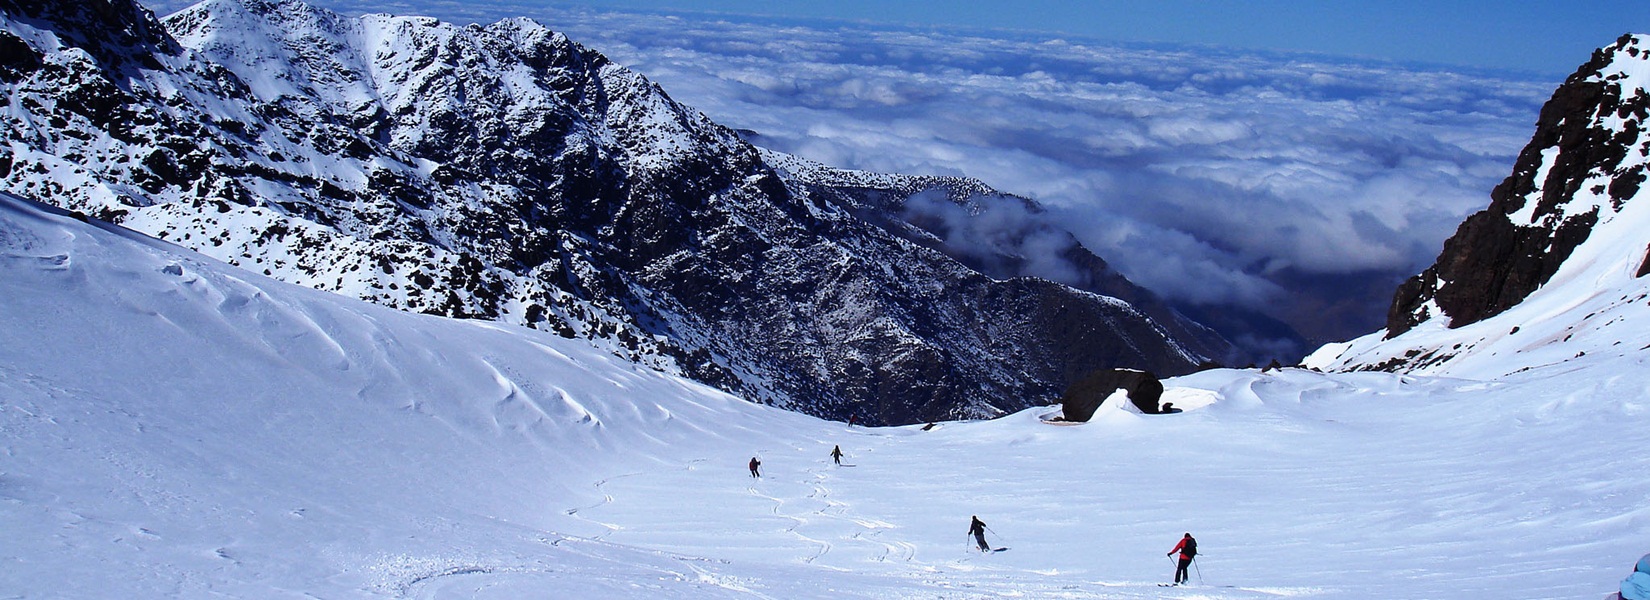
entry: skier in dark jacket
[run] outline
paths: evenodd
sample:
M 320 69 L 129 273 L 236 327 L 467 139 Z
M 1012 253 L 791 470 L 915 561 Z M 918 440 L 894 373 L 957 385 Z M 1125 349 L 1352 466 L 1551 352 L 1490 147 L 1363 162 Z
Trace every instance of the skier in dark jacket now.
M 749 468 L 752 478 L 760 477 L 759 468 L 761 464 L 757 457 L 752 457 L 749 463 Z
M 979 549 L 983 552 L 992 550 L 984 537 L 986 526 L 977 516 L 973 516 L 969 532 L 975 539 Z
M 1175 574 L 1175 585 L 1190 581 L 1187 571 L 1197 553 L 1197 543 L 1190 533 L 1186 533 L 1179 543 L 1166 555 L 1171 556 L 1178 552 L 1180 553 Z
M 839 445 L 834 447 L 831 456 L 836 464 L 840 465 L 843 454 L 841 450 Z

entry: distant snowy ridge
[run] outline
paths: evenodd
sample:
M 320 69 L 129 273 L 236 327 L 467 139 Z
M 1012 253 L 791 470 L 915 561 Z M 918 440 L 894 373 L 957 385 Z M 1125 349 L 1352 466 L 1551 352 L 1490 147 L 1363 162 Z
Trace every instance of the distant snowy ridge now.
M 1650 217 L 1650 126 L 1650 49 L 1642 35 L 1628 35 L 1598 52 L 1560 87 L 1542 111 L 1534 138 L 1521 154 L 1513 174 L 1494 190 L 1489 208 L 1470 217 L 1445 246 L 1436 265 L 1402 285 L 1396 294 L 1386 330 L 1348 343 L 1327 346 L 1307 358 L 1306 364 L 1327 369 L 1369 369 L 1490 377 L 1579 357 L 1589 352 L 1634 353 L 1650 349 Z
M 158 22 L 129 0 L 93 0 L 89 3 L 28 2 L 6 8 L 0 42 L 8 50 L 0 84 L 13 97 L 0 188 L 134 228 L 276 278 L 416 312 L 502 321 L 592 341 L 629 360 L 688 376 L 759 401 L 835 418 L 879 423 L 990 416 L 1053 400 L 1069 381 L 1097 368 L 1123 366 L 1178 374 L 1230 351 L 1229 342 L 1162 305 L 1061 232 L 1038 227 L 956 228 L 973 237 L 936 234 L 992 205 L 1011 217 L 1035 207 L 967 180 L 879 177 L 857 180 L 824 170 L 779 170 L 734 132 L 673 101 L 650 81 L 524 18 L 463 27 L 426 18 L 373 15 L 349 19 L 293 0 L 209 0 Z M 1049 243 L 1064 251 L 1056 261 L 1034 261 L 1041 251 Z M 104 28 L 135 34 L 127 43 L 96 45 L 91 39 L 125 39 Z

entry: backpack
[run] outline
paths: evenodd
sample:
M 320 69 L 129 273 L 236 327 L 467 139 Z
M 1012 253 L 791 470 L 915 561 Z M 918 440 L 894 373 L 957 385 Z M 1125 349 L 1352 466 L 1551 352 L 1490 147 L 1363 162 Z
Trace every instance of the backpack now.
M 1197 544 L 1195 538 L 1186 538 L 1182 551 L 1182 553 L 1189 557 L 1195 556 L 1197 553 Z

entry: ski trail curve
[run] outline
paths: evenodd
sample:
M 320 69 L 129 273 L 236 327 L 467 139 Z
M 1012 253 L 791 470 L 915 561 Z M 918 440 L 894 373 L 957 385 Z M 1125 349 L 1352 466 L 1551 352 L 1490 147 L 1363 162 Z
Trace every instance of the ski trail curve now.
M 850 515 L 851 504 L 832 499 L 832 490 L 827 484 L 832 476 L 826 471 L 807 469 L 813 475 L 812 488 L 808 498 L 824 504 L 812 514 L 858 529 L 844 539 L 859 541 L 873 547 L 875 554 L 869 558 L 876 562 L 888 562 L 893 561 L 910 562 L 915 559 L 916 545 L 902 540 L 883 540 L 884 533 L 897 528 L 894 524 L 879 519 Z
M 806 519 L 784 512 L 786 500 L 763 493 L 753 486 L 747 489 L 752 495 L 775 503 L 770 512 L 776 516 L 793 521 L 790 527 L 785 528 L 785 532 L 803 541 L 819 546 L 818 552 L 803 559 L 804 564 L 811 564 L 829 552 L 834 546 L 829 542 L 811 537 L 800 532 L 800 528 L 808 523 Z
M 624 529 L 622 525 L 596 520 L 582 514 L 584 512 L 612 504 L 616 499 L 603 488 L 612 480 L 642 475 L 644 472 L 634 472 L 598 480 L 593 485 L 603 498 L 594 504 L 587 506 L 576 507 L 564 510 L 564 514 L 571 516 L 602 527 L 605 531 L 589 538 L 589 539 L 600 540 L 617 531 Z

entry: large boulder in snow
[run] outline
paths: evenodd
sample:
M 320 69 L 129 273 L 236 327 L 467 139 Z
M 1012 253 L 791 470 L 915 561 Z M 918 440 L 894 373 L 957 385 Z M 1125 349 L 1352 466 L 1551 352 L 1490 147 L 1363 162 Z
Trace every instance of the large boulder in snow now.
M 1068 387 L 1062 398 L 1063 420 L 1073 422 L 1087 422 L 1105 400 L 1119 390 L 1124 390 L 1133 404 L 1142 412 L 1148 414 L 1159 413 L 1159 402 L 1164 391 L 1164 387 L 1155 375 L 1146 371 L 1127 369 L 1098 370 Z

